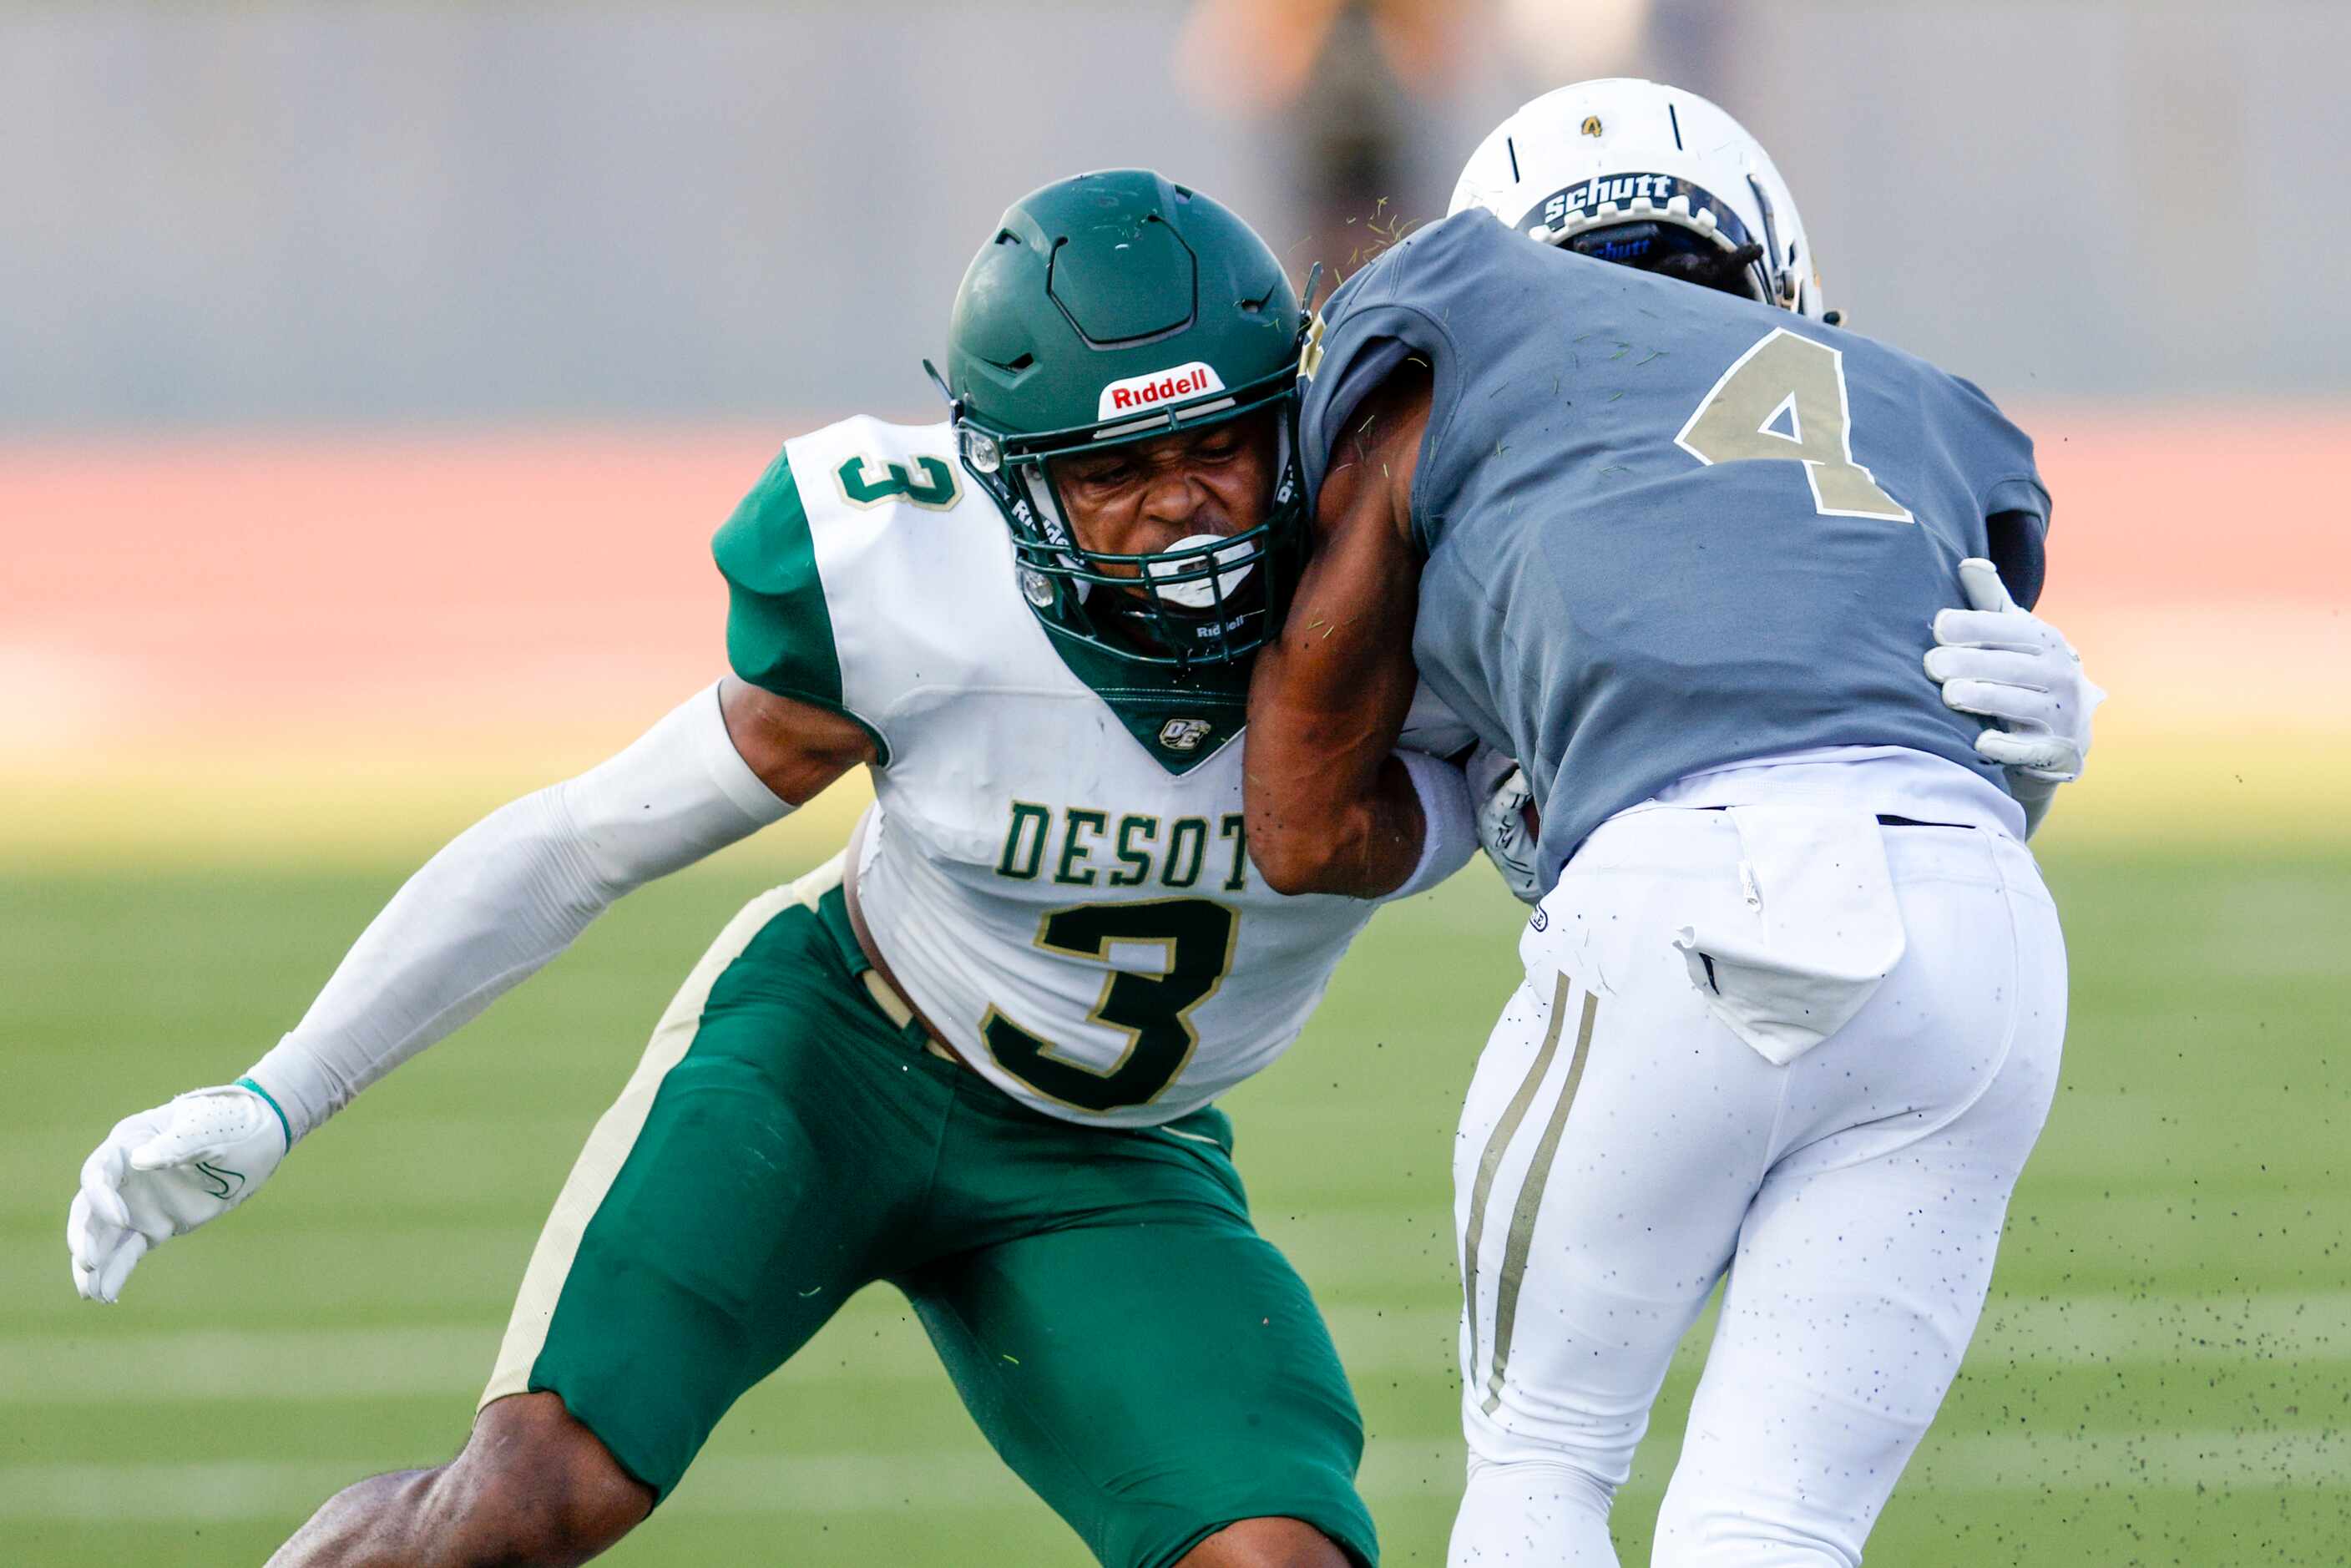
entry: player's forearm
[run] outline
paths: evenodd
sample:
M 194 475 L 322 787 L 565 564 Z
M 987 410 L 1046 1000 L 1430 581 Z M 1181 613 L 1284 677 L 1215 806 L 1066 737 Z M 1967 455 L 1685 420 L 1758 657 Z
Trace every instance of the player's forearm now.
M 732 750 L 715 694 L 706 690 L 669 716 L 634 745 L 592 771 L 508 804 L 461 835 L 412 877 L 360 936 L 298 1026 L 255 1066 L 250 1076 L 279 1106 L 296 1140 L 393 1068 L 456 1029 L 563 950 L 610 904 L 630 890 L 748 835 L 787 810 Z
M 1270 887 L 1284 894 L 1335 894 L 1362 898 L 1382 897 L 1402 886 L 1422 861 L 1427 825 L 1419 800 L 1400 759 L 1389 757 L 1364 789 L 1344 797 L 1322 785 L 1284 793 L 1252 794 L 1248 828 L 1250 854 Z
M 1328 893 L 1377 898 L 1401 886 L 1421 862 L 1426 823 L 1421 800 L 1405 764 L 1391 754 L 1411 699 L 1409 582 L 1361 579 L 1351 585 L 1323 570 L 1339 562 L 1322 559 L 1309 571 L 1283 636 L 1259 654 L 1251 686 L 1244 790 L 1250 852 L 1270 886 L 1282 893 Z
M 610 902 L 582 868 L 559 800 L 559 787 L 512 802 L 466 831 L 414 874 L 360 936 L 298 1025 L 255 1065 L 248 1075 L 278 1104 L 295 1140 L 343 1107 L 361 1089 L 452 1031 L 564 949 Z
M 1427 821 L 1416 780 L 1393 754 L 1418 684 L 1411 655 L 1421 562 L 1408 526 L 1411 490 L 1430 403 L 1427 366 L 1415 360 L 1363 399 L 1342 453 L 1315 499 L 1313 552 L 1300 580 L 1280 636 L 1258 655 L 1249 695 L 1244 800 L 1250 854 L 1276 891 L 1378 897 L 1394 893 L 1425 870 Z

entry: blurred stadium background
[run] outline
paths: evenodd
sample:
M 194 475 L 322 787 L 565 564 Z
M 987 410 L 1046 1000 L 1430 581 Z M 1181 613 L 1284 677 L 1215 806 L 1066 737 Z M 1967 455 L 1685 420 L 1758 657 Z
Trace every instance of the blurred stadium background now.
M 2351 462 L 2351 214 L 2336 197 L 2351 157 L 2351 10 L 2313 0 L 1905 1 L 1206 0 L 1202 5 L 804 0 L 789 6 L 605 5 L 0 5 L 0 1558 L 37 1564 L 253 1562 L 340 1483 L 454 1449 L 545 1207 L 677 978 L 740 897 L 836 848 L 857 804 L 847 786 L 756 843 L 631 901 L 547 975 L 317 1138 L 260 1205 L 150 1261 L 115 1312 L 73 1300 L 57 1234 L 75 1166 L 114 1117 L 238 1070 L 287 1025 L 406 867 L 496 802 L 604 755 L 717 669 L 722 600 L 703 541 L 786 434 L 856 410 L 928 418 L 922 374 L 969 248 L 1013 195 L 1077 167 L 1152 162 L 1231 201 L 1297 263 L 1348 264 L 1442 204 L 1476 137 L 1533 91 L 1594 73 L 1662 76 L 1717 97 L 1776 151 L 1852 322 L 1982 382 L 2036 433 L 2058 507 L 2045 605 L 2111 690 L 2094 764 L 2038 843 L 2066 915 L 2076 983 L 2066 1088 L 2016 1203 L 1993 1301 L 1961 1381 L 1877 1534 L 1874 1562 L 2061 1564 L 2340 1563 L 2351 1531 L 2351 1075 L 2341 1057 L 2351 973 L 2351 564 L 2339 485 Z M 1458 1473 L 1447 1173 L 1453 1107 L 1512 967 L 1513 906 L 1477 871 L 1374 924 L 1300 1052 L 1233 1099 L 1257 1208 L 1330 1310 L 1373 1428 L 1365 1483 L 1395 1563 L 1437 1563 Z M 621 1563 L 1079 1563 L 1080 1548 L 986 1451 L 896 1300 L 873 1291 L 738 1413 Z M 1690 1381 L 1686 1357 L 1617 1518 L 1628 1561 L 1641 1561 Z

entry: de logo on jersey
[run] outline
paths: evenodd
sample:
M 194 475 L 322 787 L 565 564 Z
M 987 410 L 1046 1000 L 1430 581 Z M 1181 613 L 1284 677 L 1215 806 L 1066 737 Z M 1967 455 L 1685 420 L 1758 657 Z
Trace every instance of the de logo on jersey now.
M 1213 731 L 1214 727 L 1209 720 L 1191 717 L 1177 717 L 1167 720 L 1158 733 L 1158 744 L 1169 750 L 1187 753 L 1197 749 Z

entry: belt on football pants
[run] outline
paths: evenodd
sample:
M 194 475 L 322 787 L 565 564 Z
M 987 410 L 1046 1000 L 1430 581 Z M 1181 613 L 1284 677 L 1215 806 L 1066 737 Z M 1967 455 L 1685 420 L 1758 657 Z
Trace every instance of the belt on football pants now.
M 890 970 L 864 918 L 857 891 L 858 873 L 862 844 L 872 814 L 870 806 L 854 827 L 844 858 L 842 890 L 848 922 L 868 967 L 861 977 L 876 1006 L 899 1028 L 916 1027 L 924 1032 L 926 1051 L 939 1058 L 966 1067 L 970 1065 L 945 1041 L 941 1032 L 917 1009 Z
M 1969 829 L 1970 824 L 1938 822 L 1920 820 L 1887 813 L 1876 813 L 1875 819 L 1881 826 L 1896 827 L 1928 827 Z M 1700 810 L 1725 811 L 1733 809 L 1729 806 L 1717 805 L 1694 808 Z

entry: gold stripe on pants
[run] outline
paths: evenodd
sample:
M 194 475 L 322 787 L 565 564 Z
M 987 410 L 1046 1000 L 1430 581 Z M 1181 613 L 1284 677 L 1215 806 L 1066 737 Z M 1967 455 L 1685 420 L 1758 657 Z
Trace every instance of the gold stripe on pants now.
M 1562 1027 L 1570 984 L 1563 973 L 1556 977 L 1549 1027 L 1531 1069 L 1506 1107 L 1502 1117 L 1490 1134 L 1473 1186 L 1463 1237 L 1462 1264 L 1469 1339 L 1466 1376 L 1474 1384 L 1479 1364 L 1479 1258 L 1487 1206 L 1498 1168 L 1551 1065 Z
M 1512 1341 L 1518 1301 L 1544 1190 L 1586 1064 L 1596 1018 L 1597 996 L 1586 991 L 1576 1041 L 1561 1092 L 1540 1138 L 1513 1208 L 1496 1289 L 1493 1359 L 1481 1407 L 1490 1415 L 1498 1406 Z M 1535 1061 L 1489 1142 L 1474 1187 L 1464 1239 L 1465 1287 L 1470 1329 L 1469 1377 L 1474 1385 L 1478 1368 L 1477 1258 L 1492 1181 L 1547 1072 L 1562 1030 L 1571 986 L 1563 973 L 1556 979 L 1550 1024 Z

